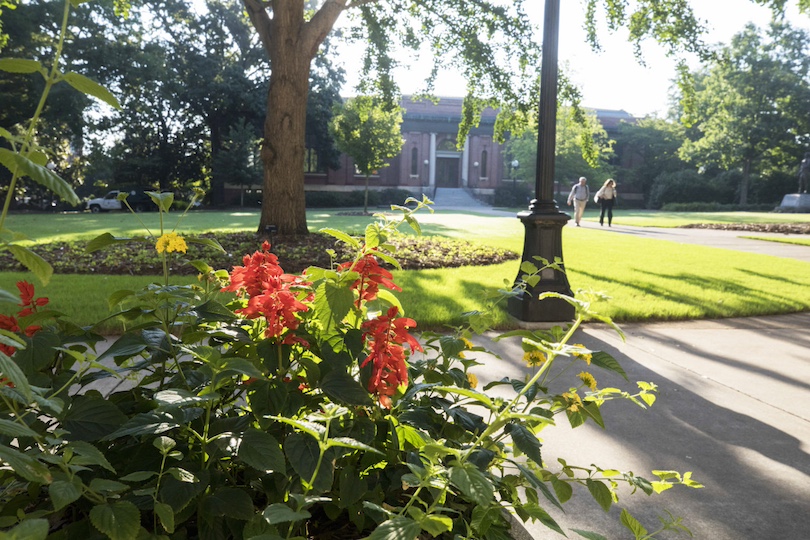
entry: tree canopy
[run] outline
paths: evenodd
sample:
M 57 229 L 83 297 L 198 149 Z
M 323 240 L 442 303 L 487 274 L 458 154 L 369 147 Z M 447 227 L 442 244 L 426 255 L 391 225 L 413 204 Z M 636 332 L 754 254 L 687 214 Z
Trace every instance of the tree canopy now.
M 303 181 L 303 165 L 306 153 L 304 126 L 310 61 L 343 12 L 349 12 L 347 35 L 366 44 L 364 60 L 364 82 L 361 91 L 380 94 L 393 104 L 399 96 L 392 72 L 402 48 L 416 50 L 424 45 L 429 48 L 434 68 L 425 88 L 429 93 L 440 65 L 452 65 L 468 80 L 458 141 L 462 141 L 486 106 L 495 106 L 502 111 L 496 126 L 497 132 L 525 130 L 531 112 L 537 110 L 540 59 L 537 34 L 526 17 L 523 0 L 502 3 L 491 0 L 378 0 L 243 0 L 271 65 L 262 155 L 264 166 L 263 203 L 259 231 L 274 224 L 282 234 L 307 233 Z M 687 0 L 639 0 L 631 4 L 610 0 L 587 0 L 586 36 L 598 48 L 597 27 L 603 20 L 612 32 L 624 27 L 640 56 L 642 42 L 652 39 L 665 45 L 672 56 L 692 52 L 708 58 L 710 53 L 702 40 L 704 24 L 696 18 Z M 579 93 L 562 79 L 561 96 L 577 105 Z M 751 0 L 783 13 L 787 0 Z M 810 0 L 797 0 L 801 10 L 810 14 Z M 687 72 L 683 63 L 680 71 L 686 78 Z
M 680 155 L 704 169 L 715 167 L 724 170 L 739 170 L 742 174 L 738 194 L 740 204 L 747 204 L 750 178 L 755 175 L 769 175 L 772 171 L 796 168 L 810 144 L 810 35 L 783 22 L 773 22 L 764 32 L 750 24 L 732 39 L 731 44 L 720 49 L 718 59 L 694 75 L 696 83 L 695 108 L 686 118 L 691 127 Z
M 358 172 L 365 177 L 364 213 L 368 211 L 368 199 L 369 177 L 380 169 L 388 166 L 387 160 L 400 154 L 404 141 L 401 134 L 402 113 L 399 107 L 385 107 L 379 100 L 372 96 L 360 96 L 347 100 L 342 106 L 336 107 L 337 111 L 332 120 L 330 128 L 338 148 L 351 157 Z

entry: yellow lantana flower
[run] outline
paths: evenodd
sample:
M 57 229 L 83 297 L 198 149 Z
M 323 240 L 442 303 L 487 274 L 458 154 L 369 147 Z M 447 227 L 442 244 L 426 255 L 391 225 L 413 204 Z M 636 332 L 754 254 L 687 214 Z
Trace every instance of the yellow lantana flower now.
M 178 252 L 187 253 L 187 245 L 184 239 L 176 233 L 170 232 L 159 237 L 156 243 L 156 249 L 158 253 L 167 253 Z
M 592 390 L 596 390 L 597 386 L 597 382 L 592 374 L 583 371 L 578 374 L 578 376 L 583 383 Z
M 536 350 L 524 352 L 523 359 L 529 366 L 542 366 L 547 360 L 546 356 L 540 351 Z
M 590 366 L 592 359 L 592 354 L 584 345 L 578 344 L 573 346 L 583 349 L 580 351 L 575 350 L 571 353 L 574 357 L 579 358 L 585 361 Z
M 566 403 L 566 407 L 569 411 L 573 412 L 577 412 L 583 404 L 581 398 L 575 391 L 563 393 L 562 396 Z
M 471 350 L 472 349 L 474 348 L 474 345 L 469 339 L 462 337 L 461 340 L 465 344 L 466 348 Z
M 472 373 L 467 372 L 467 379 L 469 383 L 471 388 L 475 389 L 478 385 L 478 380 L 476 376 Z

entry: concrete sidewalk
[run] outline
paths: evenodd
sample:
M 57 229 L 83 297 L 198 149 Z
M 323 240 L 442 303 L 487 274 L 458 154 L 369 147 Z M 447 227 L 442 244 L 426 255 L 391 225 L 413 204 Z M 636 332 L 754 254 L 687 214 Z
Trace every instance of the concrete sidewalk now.
M 624 489 L 620 502 L 606 515 L 584 488 L 576 491 L 564 514 L 550 504 L 544 506 L 571 538 L 580 538 L 569 529 L 593 530 L 610 539 L 632 538 L 632 534 L 619 523 L 620 508 L 626 508 L 651 532 L 661 526 L 656 516 L 681 515 L 697 540 L 810 540 L 807 520 L 810 515 L 810 312 L 783 316 L 625 325 L 626 342 L 605 325 L 585 325 L 573 341 L 612 354 L 627 372 L 630 382 L 596 367 L 590 370 L 601 387 L 612 386 L 634 392 L 636 380 L 657 383 L 661 395 L 651 409 L 645 411 L 629 402 L 608 402 L 603 408 L 607 430 L 590 423 L 573 431 L 566 421 L 539 434 L 544 438 L 543 455 L 548 467 L 560 469 L 556 458 L 563 457 L 570 463 L 620 469 L 654 480 L 651 470 L 693 471 L 693 478 L 707 486 L 703 489 L 676 488 L 649 497 L 640 492 L 630 497 Z M 615 222 L 612 228 L 584 219 L 581 226 L 611 234 L 622 234 L 800 260 L 810 263 L 810 247 L 750 239 L 745 236 L 786 236 L 781 234 L 707 229 L 673 229 L 630 227 Z M 482 384 L 506 376 L 521 378 L 530 371 L 523 363 L 519 340 L 495 342 L 485 335 L 479 343 L 500 357 L 481 356 L 485 365 L 475 370 Z M 527 527 L 536 540 L 561 537 L 538 522 Z M 569 377 L 561 389 L 578 383 Z M 684 537 L 666 533 L 662 538 Z
M 559 470 L 558 457 L 564 457 L 570 464 L 591 465 L 628 471 L 655 481 L 652 470 L 693 471 L 693 478 L 707 486 L 698 490 L 679 487 L 649 497 L 640 492 L 630 497 L 623 488 L 621 501 L 606 515 L 584 488 L 576 491 L 564 514 L 549 504 L 544 506 L 571 537 L 580 537 L 569 529 L 593 530 L 610 539 L 633 537 L 619 522 L 620 508 L 626 508 L 651 532 L 659 527 L 658 515 L 682 516 L 697 540 L 802 540 L 810 537 L 806 521 L 810 511 L 810 313 L 785 316 L 625 326 L 626 342 L 605 325 L 585 326 L 573 341 L 614 355 L 627 373 L 630 382 L 596 367 L 589 369 L 601 387 L 611 386 L 634 392 L 636 381 L 654 382 L 659 388 L 659 399 L 648 411 L 626 401 L 609 402 L 602 408 L 607 427 L 606 431 L 591 423 L 572 431 L 564 417 L 559 417 L 560 425 L 542 431 L 544 460 L 552 470 Z M 494 343 L 485 336 L 480 343 L 500 357 L 480 356 L 485 365 L 474 370 L 482 384 L 506 376 L 522 378 L 529 370 L 523 363 L 519 339 Z M 534 539 L 561 538 L 538 522 L 527 526 Z M 561 391 L 577 384 L 576 373 L 587 367 L 582 363 L 562 383 Z

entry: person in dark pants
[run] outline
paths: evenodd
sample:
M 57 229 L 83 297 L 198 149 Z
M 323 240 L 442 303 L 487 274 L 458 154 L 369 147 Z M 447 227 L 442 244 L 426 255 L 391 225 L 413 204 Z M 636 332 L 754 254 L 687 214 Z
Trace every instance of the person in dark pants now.
M 605 214 L 607 213 L 608 221 L 608 225 L 612 227 L 613 209 L 616 199 L 617 193 L 615 181 L 609 178 L 594 196 L 595 202 L 601 203 L 600 225 L 604 225 Z

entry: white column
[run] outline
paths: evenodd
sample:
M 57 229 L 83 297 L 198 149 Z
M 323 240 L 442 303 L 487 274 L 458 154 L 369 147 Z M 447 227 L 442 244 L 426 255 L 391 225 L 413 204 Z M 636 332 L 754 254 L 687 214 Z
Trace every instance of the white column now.
M 468 187 L 469 183 L 468 175 L 469 171 L 469 135 L 465 140 L 465 142 L 461 159 L 462 159 L 462 187 Z
M 429 182 L 429 187 L 435 187 L 436 183 L 436 133 L 430 133 L 430 149 Z

